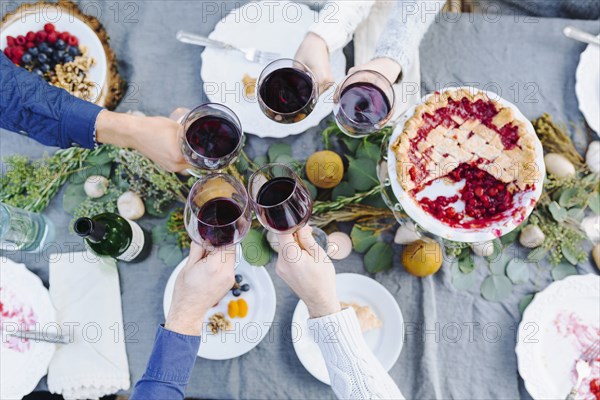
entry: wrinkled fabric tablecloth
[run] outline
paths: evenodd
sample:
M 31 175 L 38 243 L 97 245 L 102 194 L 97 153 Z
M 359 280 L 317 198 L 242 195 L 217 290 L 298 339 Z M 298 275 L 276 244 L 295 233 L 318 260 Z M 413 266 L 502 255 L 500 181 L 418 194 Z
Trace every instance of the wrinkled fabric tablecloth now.
M 396 245 L 395 269 L 373 276 L 388 289 L 399 303 L 405 319 L 404 346 L 399 359 L 390 372 L 407 398 L 512 399 L 528 396 L 519 377 L 515 352 L 516 329 L 520 320 L 518 302 L 524 295 L 544 287 L 551 281 L 548 268 L 532 268 L 531 284 L 516 286 L 513 295 L 502 303 L 487 302 L 479 295 L 479 283 L 488 273 L 486 263 L 478 259 L 479 281 L 470 292 L 457 291 L 452 285 L 449 264 L 433 277 L 419 279 L 408 275 L 400 264 L 400 247 Z M 529 119 L 548 111 L 558 121 L 581 124 L 583 120 L 574 91 L 576 65 L 586 45 L 564 38 L 561 29 L 569 23 L 598 35 L 600 28 L 598 21 L 579 21 L 555 19 L 526 19 L 522 16 L 451 14 L 443 17 L 430 29 L 421 46 L 422 93 L 448 86 L 469 85 L 494 91 L 516 104 Z M 200 78 L 201 48 L 182 44 L 175 40 L 175 31 L 182 29 L 208 35 L 219 19 L 235 6 L 237 2 L 171 1 L 83 2 L 83 10 L 99 16 L 111 38 L 111 44 L 119 58 L 120 72 L 130 84 L 128 94 L 119 106 L 120 111 L 139 110 L 145 113 L 168 115 L 176 106 L 192 107 L 206 100 Z M 273 331 L 252 351 L 237 359 L 226 361 L 198 360 L 186 394 L 190 397 L 209 398 L 305 398 L 316 399 L 334 397 L 329 388 L 312 377 L 298 361 L 288 332 L 297 298 L 276 275 L 272 262 L 267 268 L 273 279 L 277 293 L 277 309 Z M 158 259 L 156 246 L 151 256 L 140 264 L 119 264 L 127 349 L 132 385 L 143 374 L 151 349 L 157 325 L 163 322 L 163 291 L 172 270 Z M 58 247 L 46 252 L 82 250 L 81 239 L 69 233 L 68 224 L 71 217 L 62 210 L 62 190 L 44 213 L 56 224 Z M 16 153 L 35 157 L 53 151 L 16 134 L 0 130 L 0 157 Z M 319 127 L 282 141 L 292 144 L 294 155 L 302 160 L 321 143 L 315 139 L 328 120 Z M 48 283 L 48 260 L 41 255 L 15 254 L 9 258 L 25 264 Z M 337 272 L 365 273 L 360 255 L 353 254 L 347 259 L 336 263 Z M 263 154 L 274 140 L 262 139 L 249 135 L 247 148 L 251 155 Z M 140 225 L 148 228 L 165 222 L 160 219 L 145 216 Z M 581 273 L 596 271 L 589 262 L 579 267 Z M 37 389 L 46 388 L 43 380 Z

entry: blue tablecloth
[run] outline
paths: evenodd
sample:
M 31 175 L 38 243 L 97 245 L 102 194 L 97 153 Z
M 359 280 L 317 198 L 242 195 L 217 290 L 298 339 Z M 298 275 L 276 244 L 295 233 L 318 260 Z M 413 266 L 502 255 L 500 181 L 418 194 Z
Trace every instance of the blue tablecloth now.
M 448 264 L 432 277 L 420 279 L 408 275 L 401 266 L 396 245 L 395 269 L 373 276 L 392 293 L 401 307 L 406 324 L 402 354 L 390 373 L 407 398 L 435 398 L 480 399 L 528 397 L 519 378 L 515 353 L 516 330 L 520 317 L 517 305 L 522 296 L 545 287 L 551 280 L 548 268 L 532 268 L 531 284 L 516 286 L 512 297 L 501 304 L 488 302 L 481 298 L 477 283 L 471 292 L 460 292 L 453 287 Z M 433 26 L 421 46 L 423 93 L 451 85 L 471 85 L 495 91 L 516 104 L 529 119 L 548 111 L 558 121 L 582 123 L 574 89 L 576 67 L 584 45 L 562 37 L 564 25 L 571 24 L 596 34 L 600 29 L 598 21 L 571 21 L 556 19 L 528 20 L 521 16 L 448 15 Z M 167 114 L 177 106 L 191 107 L 206 100 L 200 78 L 200 48 L 177 43 L 174 38 L 178 28 L 208 35 L 223 13 L 208 13 L 205 1 L 132 1 L 128 2 L 85 3 L 87 11 L 98 15 L 111 37 L 111 45 L 118 55 L 120 71 L 130 85 L 130 93 L 119 106 L 120 111 L 139 110 L 149 114 Z M 276 275 L 272 264 L 267 266 L 278 293 L 274 332 L 249 353 L 237 359 L 225 361 L 198 360 L 188 390 L 189 397 L 214 398 L 333 398 L 330 388 L 315 379 L 303 368 L 294 352 L 288 331 L 297 299 Z M 138 329 L 128 337 L 127 347 L 132 383 L 142 376 L 152 345 L 156 326 L 163 321 L 162 300 L 164 288 L 172 270 L 159 260 L 155 248 L 151 257 L 141 264 L 119 264 L 125 323 L 135 324 Z M 0 131 L 0 157 L 18 153 L 36 157 L 53 150 L 6 131 Z M 61 191 L 44 213 L 56 224 L 58 245 L 82 242 L 68 231 L 69 215 L 63 211 Z M 321 129 L 315 128 L 304 134 L 282 140 L 293 145 L 294 155 L 302 159 L 314 151 L 319 141 L 313 140 Z M 10 255 L 15 261 L 24 262 L 47 283 L 49 278 L 47 258 L 29 255 Z M 354 254 L 335 265 L 338 271 L 364 273 L 361 255 Z M 249 137 L 249 153 L 262 154 L 273 141 Z M 147 228 L 164 222 L 160 219 L 145 217 L 141 224 Z M 489 273 L 483 260 L 479 260 L 479 280 Z M 224 10 L 236 6 L 233 2 L 215 3 Z M 590 263 L 578 267 L 581 272 L 595 271 Z

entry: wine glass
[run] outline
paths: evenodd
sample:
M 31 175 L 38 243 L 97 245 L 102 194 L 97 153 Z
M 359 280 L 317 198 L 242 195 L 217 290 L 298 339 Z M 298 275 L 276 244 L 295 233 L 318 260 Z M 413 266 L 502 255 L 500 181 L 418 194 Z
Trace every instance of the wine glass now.
M 258 103 L 263 113 L 269 118 L 276 122 L 289 124 L 298 122 L 306 118 L 312 111 L 317 103 L 318 95 L 318 85 L 313 74 L 307 66 L 300 62 L 292 59 L 279 59 L 267 65 L 261 73 L 257 81 L 257 95 Z
M 276 234 L 293 234 L 307 224 L 311 216 L 313 203 L 308 189 L 301 178 L 290 168 L 283 164 L 274 163 L 265 165 L 254 173 L 248 181 L 248 192 L 252 202 L 255 213 L 260 223 L 268 230 Z M 327 249 L 327 236 L 321 229 L 313 228 L 313 235 L 316 241 L 323 249 Z
M 182 121 L 181 147 L 184 157 L 189 164 L 199 169 L 213 171 L 221 170 L 229 165 L 237 158 L 243 146 L 244 136 L 240 121 L 233 111 L 227 107 L 216 103 L 205 103 L 189 111 Z M 194 176 L 199 175 L 190 171 Z
M 244 239 L 251 226 L 251 207 L 246 189 L 237 179 L 225 174 L 209 174 L 199 179 L 193 186 L 188 197 L 184 213 L 184 221 L 188 234 L 193 241 L 206 247 L 218 247 L 237 244 Z
M 382 75 L 376 71 L 366 70 L 361 70 L 350 75 L 344 80 L 334 95 L 334 114 L 337 125 L 347 135 L 353 137 L 362 137 L 367 136 L 384 128 L 391 118 L 394 111 L 395 96 L 392 84 Z

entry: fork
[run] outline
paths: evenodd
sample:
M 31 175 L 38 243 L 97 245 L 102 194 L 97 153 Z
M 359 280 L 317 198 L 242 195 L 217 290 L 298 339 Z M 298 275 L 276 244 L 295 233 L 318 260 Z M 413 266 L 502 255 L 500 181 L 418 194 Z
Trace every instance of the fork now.
M 230 50 L 234 50 L 243 53 L 246 59 L 251 62 L 261 64 L 266 64 L 277 59 L 282 58 L 280 54 L 258 50 L 254 48 L 239 48 L 230 44 L 211 39 L 207 37 L 180 30 L 176 34 L 176 38 L 179 42 L 208 47 L 212 47 Z
M 591 372 L 591 362 L 600 356 L 600 340 L 599 342 L 595 342 L 587 348 L 580 358 L 576 363 L 577 381 L 567 396 L 565 400 L 574 400 L 583 381 L 583 380 L 587 378 Z

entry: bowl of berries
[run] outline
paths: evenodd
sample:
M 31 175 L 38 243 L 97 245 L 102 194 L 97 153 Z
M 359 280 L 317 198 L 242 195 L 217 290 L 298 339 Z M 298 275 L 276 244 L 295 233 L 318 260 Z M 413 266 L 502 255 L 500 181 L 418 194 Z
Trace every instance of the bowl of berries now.
M 94 30 L 79 16 L 57 7 L 52 13 L 48 8 L 33 7 L 25 11 L 15 12 L 4 17 L 0 29 L 0 49 L 13 63 L 39 76 L 51 84 L 64 89 L 78 97 L 105 106 L 107 91 L 108 72 L 107 59 L 104 45 Z

